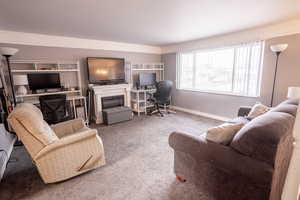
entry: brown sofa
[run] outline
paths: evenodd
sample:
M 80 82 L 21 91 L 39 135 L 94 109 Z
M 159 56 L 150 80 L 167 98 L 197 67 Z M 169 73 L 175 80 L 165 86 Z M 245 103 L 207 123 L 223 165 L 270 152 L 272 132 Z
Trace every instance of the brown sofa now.
M 239 110 L 240 117 L 233 121 L 237 123 L 245 123 L 245 125 L 235 136 L 229 145 L 223 145 L 207 141 L 204 134 L 198 135 L 174 132 L 169 136 L 169 144 L 174 150 L 175 155 L 174 164 L 174 171 L 176 175 L 181 181 L 186 180 L 196 183 L 203 191 L 207 193 L 215 199 L 254 199 L 258 200 L 261 199 L 280 200 L 293 148 L 293 140 L 292 132 L 299 99 L 291 99 L 283 102 L 268 112 L 250 121 L 242 117 L 250 110 L 244 107 Z

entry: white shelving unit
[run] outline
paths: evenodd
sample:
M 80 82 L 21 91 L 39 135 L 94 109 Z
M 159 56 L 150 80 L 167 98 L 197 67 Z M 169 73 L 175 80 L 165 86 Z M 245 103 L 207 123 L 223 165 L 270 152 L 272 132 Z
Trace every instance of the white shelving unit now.
M 148 102 L 148 95 L 155 92 L 157 90 L 155 89 L 145 89 L 143 90 L 131 89 L 131 102 L 133 111 L 136 112 L 139 117 L 141 113 L 143 113 L 147 114 L 147 108 L 153 107 L 154 105 Z
M 165 80 L 164 79 L 164 63 L 149 63 L 133 64 L 129 63 L 130 67 L 130 80 L 129 80 L 132 85 L 133 83 L 133 77 L 134 73 L 144 72 L 147 71 L 152 72 L 156 72 L 157 76 L 157 81 Z
M 67 100 L 70 102 L 74 112 L 74 117 L 79 117 L 77 113 L 78 106 L 77 108 L 78 103 L 84 107 L 84 117 L 88 123 L 87 109 L 86 102 L 86 98 L 82 94 L 82 86 L 80 70 L 80 66 L 78 61 L 52 61 L 30 60 L 11 60 L 12 67 L 12 71 L 11 69 L 12 74 L 20 74 L 43 73 L 60 73 L 61 84 L 65 86 L 71 82 L 74 85 L 67 85 L 70 87 L 76 88 L 75 89 L 56 91 L 51 92 L 47 91 L 40 93 L 29 93 L 25 95 L 16 95 L 17 101 L 29 102 L 35 104 L 39 104 L 38 98 L 39 96 L 61 94 L 67 94 Z
M 77 72 L 80 70 L 76 69 L 62 69 L 58 70 L 11 70 L 12 73 L 45 73 L 50 72 L 48 73 L 59 72 Z
M 75 91 L 66 91 L 50 92 L 40 93 L 32 94 L 20 95 L 16 95 L 16 98 L 33 97 L 35 97 L 47 95 L 62 94 L 67 94 L 78 93 L 81 91 L 77 90 L 73 90 Z
M 152 72 L 156 73 L 156 80 L 159 81 L 164 80 L 164 63 L 140 63 L 132 64 L 130 63 L 129 69 L 130 80 L 129 80 L 131 84 L 133 87 L 135 86 L 134 81 L 134 75 L 136 75 L 140 73 L 148 72 Z M 149 108 L 155 106 L 147 101 L 149 93 L 153 93 L 157 90 L 153 89 L 140 89 L 132 88 L 131 91 L 131 105 L 134 112 L 138 114 L 138 116 L 142 113 L 148 114 L 147 113 L 147 108 Z
M 64 73 L 64 76 L 73 76 L 71 75 L 75 73 L 76 79 L 76 85 L 77 89 L 72 91 L 66 91 L 48 92 L 36 94 L 18 95 L 16 95 L 17 98 L 32 97 L 36 97 L 44 95 L 59 94 L 67 94 L 82 95 L 82 87 L 81 89 L 82 84 L 81 81 L 80 66 L 78 61 L 52 61 L 30 60 L 13 60 L 11 61 L 12 67 L 12 71 L 11 69 L 12 74 L 19 74 L 42 73 L 58 73 L 62 76 Z M 66 83 L 69 80 L 65 80 Z M 64 77 L 59 77 L 62 79 Z

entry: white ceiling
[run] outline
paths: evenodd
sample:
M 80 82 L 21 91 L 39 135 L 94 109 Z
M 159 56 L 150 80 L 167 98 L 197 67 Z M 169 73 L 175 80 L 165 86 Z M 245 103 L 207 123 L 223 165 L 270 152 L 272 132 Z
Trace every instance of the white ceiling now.
M 50 0 L 46 1 L 42 0 L 0 0 L 0 30 L 6 30 L 54 35 L 77 37 L 89 39 L 94 39 L 116 41 L 160 46 L 222 34 L 241 30 L 277 22 L 300 16 L 300 4 L 299 0 Z

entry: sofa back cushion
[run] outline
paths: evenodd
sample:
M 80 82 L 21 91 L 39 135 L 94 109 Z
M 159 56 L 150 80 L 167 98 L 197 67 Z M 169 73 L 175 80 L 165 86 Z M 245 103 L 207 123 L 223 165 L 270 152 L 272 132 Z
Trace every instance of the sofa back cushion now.
M 298 106 L 300 99 L 300 98 L 290 98 L 292 99 L 288 99 L 279 104 L 279 105 L 286 104 L 292 104 Z
M 288 134 L 292 134 L 292 131 L 295 118 L 291 115 L 287 113 L 279 112 L 269 112 L 256 118 L 247 124 L 236 134 L 231 143 L 230 146 L 241 153 L 267 163 L 273 166 L 275 161 L 277 149 L 278 146 L 285 138 Z
M 244 125 L 245 124 L 239 123 L 241 124 L 225 123 L 218 126 L 210 128 L 207 130 L 206 139 L 209 141 L 214 142 L 219 144 L 228 145 L 232 140 L 234 136 Z
M 296 117 L 297 111 L 298 106 L 297 105 L 284 103 L 285 104 L 281 104 L 276 107 L 272 109 L 271 108 L 271 112 L 280 112 L 287 113 L 295 117 Z
M 43 115 L 40 109 L 34 105 L 30 103 L 21 103 L 23 104 L 19 104 L 18 107 L 22 107 L 30 109 L 31 111 L 32 112 L 40 118 L 43 119 Z
M 26 131 L 27 132 L 15 130 L 18 136 L 24 134 L 29 134 L 34 138 L 44 145 L 47 145 L 53 143 L 53 142 L 58 140 L 58 138 L 54 132 L 51 128 L 43 119 L 41 111 L 35 106 L 31 104 L 25 103 L 18 105 L 9 116 L 8 120 L 13 128 L 18 127 L 13 123 L 19 123 Z

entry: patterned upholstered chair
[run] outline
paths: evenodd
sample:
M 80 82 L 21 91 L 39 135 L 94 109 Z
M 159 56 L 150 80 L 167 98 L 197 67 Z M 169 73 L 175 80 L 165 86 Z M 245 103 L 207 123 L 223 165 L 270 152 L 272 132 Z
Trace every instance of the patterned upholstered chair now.
M 65 180 L 101 166 L 105 164 L 104 150 L 101 138 L 97 135 L 97 130 L 86 127 L 82 119 L 77 119 L 56 124 L 50 127 L 43 119 L 43 116 L 41 112 L 36 106 L 26 103 L 18 105 L 8 117 L 9 122 L 19 138 L 24 144 L 45 183 L 51 183 Z

